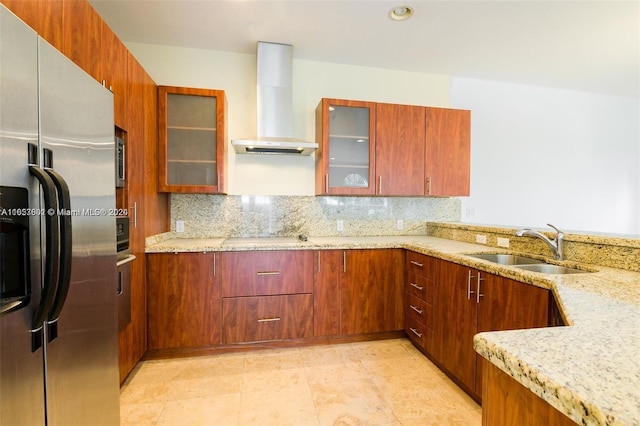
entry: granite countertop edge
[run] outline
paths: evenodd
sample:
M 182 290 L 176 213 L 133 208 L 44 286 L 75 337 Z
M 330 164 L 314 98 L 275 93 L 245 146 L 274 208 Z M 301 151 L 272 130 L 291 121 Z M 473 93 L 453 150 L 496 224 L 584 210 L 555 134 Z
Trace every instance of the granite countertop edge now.
M 563 265 L 594 271 L 588 274 L 552 275 L 529 272 L 465 256 L 471 253 L 496 253 L 509 251 L 476 244 L 425 236 L 312 237 L 305 242 L 271 243 L 268 238 L 245 244 L 225 244 L 225 238 L 174 238 L 167 235 L 146 246 L 146 253 L 277 250 L 370 249 L 385 248 L 404 248 L 551 290 L 567 323 L 566 327 L 481 333 L 475 336 L 474 347 L 478 353 L 578 424 L 597 425 L 629 424 L 640 425 L 640 363 L 640 332 L 633 329 L 634 318 L 640 319 L 640 273 L 617 269 L 563 262 Z M 616 347 L 615 356 L 610 354 L 607 362 L 602 362 L 603 345 Z M 599 374 L 585 372 L 586 369 L 597 369 Z

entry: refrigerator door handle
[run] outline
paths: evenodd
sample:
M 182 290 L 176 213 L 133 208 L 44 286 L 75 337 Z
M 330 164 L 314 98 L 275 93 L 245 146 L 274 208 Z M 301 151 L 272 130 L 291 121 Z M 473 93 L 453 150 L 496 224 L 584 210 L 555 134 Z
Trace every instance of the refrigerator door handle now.
M 58 282 L 59 262 L 59 241 L 58 210 L 58 202 L 55 185 L 50 176 L 39 167 L 34 165 L 29 165 L 29 171 L 39 182 L 43 190 L 43 195 L 45 206 L 45 249 L 44 253 L 45 265 L 45 269 L 43 285 L 40 302 L 33 315 L 31 327 L 33 332 L 39 332 L 42 328 L 45 320 L 53 304 Z
M 56 323 L 66 300 L 70 285 L 72 252 L 72 232 L 71 209 L 71 199 L 68 185 L 62 176 L 53 169 L 45 168 L 44 170 L 52 180 L 57 190 L 58 197 L 58 201 L 62 214 L 59 218 L 60 228 L 60 256 L 58 282 L 57 289 L 53 305 L 46 320 L 49 326 L 48 340 L 51 341 L 57 337 Z

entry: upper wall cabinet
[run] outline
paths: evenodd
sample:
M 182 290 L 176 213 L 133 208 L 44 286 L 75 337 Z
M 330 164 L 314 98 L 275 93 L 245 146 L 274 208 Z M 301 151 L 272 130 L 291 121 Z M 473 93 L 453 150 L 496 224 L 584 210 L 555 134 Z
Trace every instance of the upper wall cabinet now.
M 204 193 L 225 193 L 226 154 L 226 124 L 225 120 L 226 102 L 224 91 L 163 86 L 158 86 L 158 101 L 159 177 L 158 190 L 163 192 Z
M 469 195 L 470 111 L 404 105 L 330 99 L 322 99 L 316 110 L 316 140 L 319 146 L 316 156 L 316 195 L 442 196 L 458 196 Z
M 425 195 L 436 196 L 470 196 L 470 122 L 471 111 L 463 110 L 426 107 L 426 188 Z
M 412 196 L 425 195 L 425 107 L 415 106 L 378 103 L 377 108 L 376 133 L 376 177 L 377 183 L 376 194 L 394 196 Z
M 316 141 L 319 147 L 316 153 L 316 194 L 321 195 L 329 194 L 342 195 L 373 195 L 375 191 L 375 132 L 376 104 L 371 102 L 349 101 L 330 99 L 322 99 L 316 110 Z

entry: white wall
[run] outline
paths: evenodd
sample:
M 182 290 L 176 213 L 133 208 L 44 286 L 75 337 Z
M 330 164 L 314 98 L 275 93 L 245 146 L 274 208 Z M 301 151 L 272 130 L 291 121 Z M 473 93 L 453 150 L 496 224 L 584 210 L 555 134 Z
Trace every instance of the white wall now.
M 447 107 L 449 103 L 450 77 L 443 76 L 298 60 L 293 62 L 294 137 L 315 141 L 315 108 L 322 97 Z M 135 43 L 126 43 L 129 49 L 157 84 L 225 90 L 228 101 L 228 138 L 256 136 L 256 55 L 247 55 Z M 264 156 L 236 155 L 229 144 L 228 148 L 229 178 L 228 193 L 236 195 L 314 195 L 314 157 Z
M 458 78 L 452 78 L 451 107 L 472 109 L 471 196 L 462 201 L 462 222 L 545 228 L 548 222 L 562 229 L 609 233 L 640 234 L 640 99 L 616 97 L 562 90 Z

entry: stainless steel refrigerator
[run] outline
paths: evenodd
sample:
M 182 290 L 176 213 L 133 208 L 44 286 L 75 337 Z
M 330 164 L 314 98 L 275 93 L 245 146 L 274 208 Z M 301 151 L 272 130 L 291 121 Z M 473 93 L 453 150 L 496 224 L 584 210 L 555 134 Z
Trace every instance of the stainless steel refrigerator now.
M 119 421 L 119 388 L 117 342 L 115 199 L 115 156 L 112 94 L 36 34 L 0 4 L 0 377 L 0 425 L 117 425 Z

